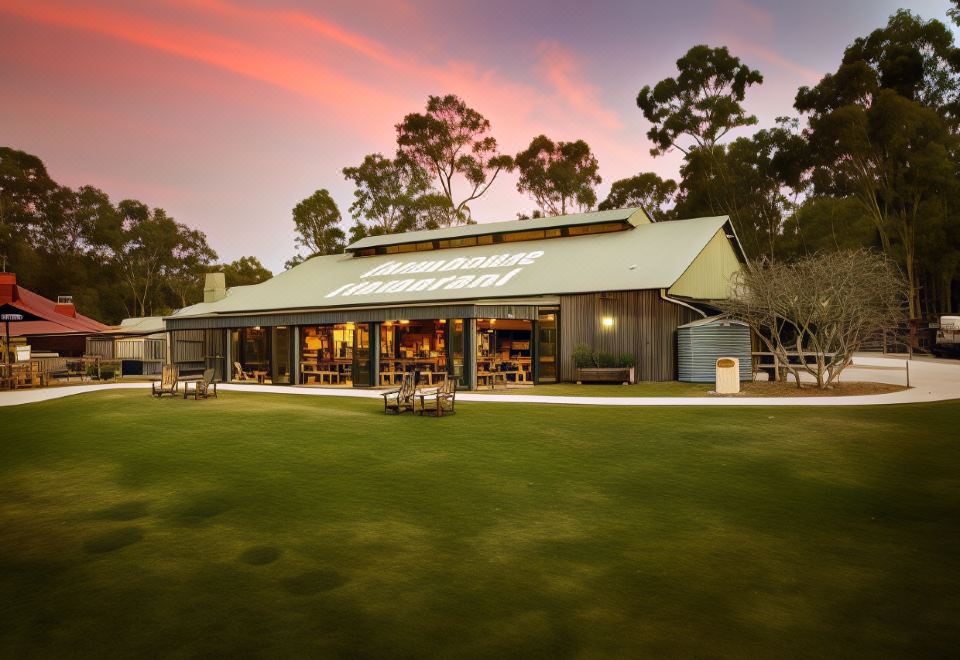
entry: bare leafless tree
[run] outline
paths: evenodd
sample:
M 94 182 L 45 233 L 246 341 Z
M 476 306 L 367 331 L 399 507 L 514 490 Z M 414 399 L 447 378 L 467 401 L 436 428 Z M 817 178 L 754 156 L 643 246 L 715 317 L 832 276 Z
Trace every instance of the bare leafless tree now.
M 749 264 L 737 277 L 732 298 L 722 304 L 724 312 L 747 322 L 779 364 L 793 374 L 799 387 L 801 373 L 806 372 L 814 377 L 819 388 L 828 388 L 850 363 L 854 354 L 871 335 L 895 329 L 906 317 L 907 284 L 899 269 L 890 259 L 875 251 L 861 249 L 814 254 L 792 263 L 766 261 Z

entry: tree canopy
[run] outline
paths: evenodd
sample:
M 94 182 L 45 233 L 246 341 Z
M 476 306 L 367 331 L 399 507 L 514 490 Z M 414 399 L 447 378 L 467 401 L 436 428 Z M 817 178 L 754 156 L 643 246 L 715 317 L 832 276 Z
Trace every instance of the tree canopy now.
M 751 69 L 730 53 L 726 47 L 712 48 L 705 45 L 696 45 L 675 62 L 679 73 L 676 77 L 663 79 L 653 86 L 644 86 L 638 94 L 636 101 L 644 116 L 652 125 L 647 134 L 654 145 L 651 154 L 657 156 L 672 148 L 688 153 L 694 148 L 710 149 L 733 129 L 757 124 L 757 118 L 747 113 L 742 104 L 749 86 L 762 83 L 763 78 L 759 71 Z M 689 138 L 693 144 L 680 144 L 679 140 L 684 137 Z
M 296 205 L 292 211 L 296 234 L 296 244 L 306 251 L 305 255 L 296 255 L 289 264 L 294 265 L 314 256 L 335 254 L 343 251 L 346 235 L 340 226 L 341 212 L 327 189 L 320 189 Z
M 368 235 L 388 234 L 435 227 L 447 209 L 444 198 L 431 189 L 429 175 L 413 161 L 404 157 L 389 159 L 378 153 L 367 155 L 359 166 L 343 168 L 344 177 L 355 184 L 354 201 L 350 208 L 354 220 L 353 239 Z M 437 214 L 430 213 L 437 206 Z
M 485 194 L 502 170 L 512 169 L 512 158 L 500 153 L 497 141 L 491 134 L 490 121 L 454 94 L 444 96 L 429 96 L 425 113 L 412 113 L 405 116 L 402 122 L 396 125 L 398 154 L 419 166 L 435 180 L 448 203 L 442 223 L 447 226 L 471 222 L 470 203 Z M 466 182 L 466 192 L 457 194 L 455 183 L 459 180 Z
M 575 205 L 581 211 L 590 210 L 596 203 L 595 186 L 602 182 L 598 173 L 599 165 L 588 144 L 583 139 L 570 142 L 554 142 L 543 134 L 533 139 L 527 149 L 517 154 L 514 161 L 519 177 L 517 188 L 518 192 L 530 194 L 542 212 L 554 215 L 564 215 Z
M 676 182 L 671 179 L 663 179 L 653 172 L 645 172 L 628 178 L 615 181 L 606 199 L 598 205 L 598 210 L 607 210 L 640 206 L 656 220 L 668 219 L 670 211 L 668 207 L 672 202 L 678 187 Z
M 250 256 L 244 256 L 232 262 L 220 265 L 219 270 L 225 274 L 225 283 L 227 287 L 239 286 L 256 284 L 270 279 L 273 275 L 271 271 L 264 267 L 256 257 Z

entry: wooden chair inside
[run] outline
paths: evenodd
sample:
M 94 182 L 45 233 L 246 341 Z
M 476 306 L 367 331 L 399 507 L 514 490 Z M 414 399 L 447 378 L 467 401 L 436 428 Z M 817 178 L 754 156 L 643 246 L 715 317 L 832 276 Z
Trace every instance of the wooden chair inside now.
M 257 380 L 253 373 L 254 372 L 248 372 L 244 370 L 240 362 L 234 362 L 235 379 L 239 381 L 255 381 Z

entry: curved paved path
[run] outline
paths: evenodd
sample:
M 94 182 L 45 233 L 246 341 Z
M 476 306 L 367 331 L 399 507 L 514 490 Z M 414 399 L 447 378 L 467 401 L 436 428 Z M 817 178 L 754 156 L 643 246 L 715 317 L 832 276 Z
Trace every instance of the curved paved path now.
M 917 359 L 909 362 L 911 389 L 887 394 L 856 396 L 822 397 L 610 397 L 557 396 L 528 394 L 487 394 L 468 392 L 458 394 L 458 400 L 475 402 L 623 406 L 845 406 L 902 404 L 960 399 L 960 361 Z M 852 366 L 844 372 L 843 380 L 879 382 L 904 385 L 906 376 L 904 359 L 863 355 L 856 357 Z M 70 385 L 41 389 L 0 392 L 0 407 L 50 400 L 87 392 L 109 389 L 146 389 L 151 385 L 147 382 L 87 385 Z M 218 388 L 224 391 L 256 392 L 313 396 L 328 396 L 379 399 L 378 390 L 346 389 L 330 389 L 282 386 L 221 384 Z

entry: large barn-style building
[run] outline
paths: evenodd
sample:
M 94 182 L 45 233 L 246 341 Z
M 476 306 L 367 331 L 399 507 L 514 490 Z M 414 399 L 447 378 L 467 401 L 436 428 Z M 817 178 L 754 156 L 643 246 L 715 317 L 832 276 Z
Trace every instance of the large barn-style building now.
M 447 372 L 469 389 L 490 383 L 492 373 L 509 382 L 536 384 L 576 379 L 571 353 L 581 343 L 597 351 L 635 356 L 637 380 L 665 381 L 677 378 L 676 329 L 704 315 L 711 302 L 729 296 L 732 276 L 743 266 L 743 253 L 727 216 L 656 223 L 642 209 L 634 208 L 368 237 L 349 245 L 344 254 L 315 257 L 263 283 L 224 290 L 221 279 L 208 278 L 204 302 L 179 311 L 165 320 L 172 337 L 171 356 L 183 369 L 216 368 L 225 380 L 364 387 L 394 384 L 404 372 L 416 369 L 426 380 Z

